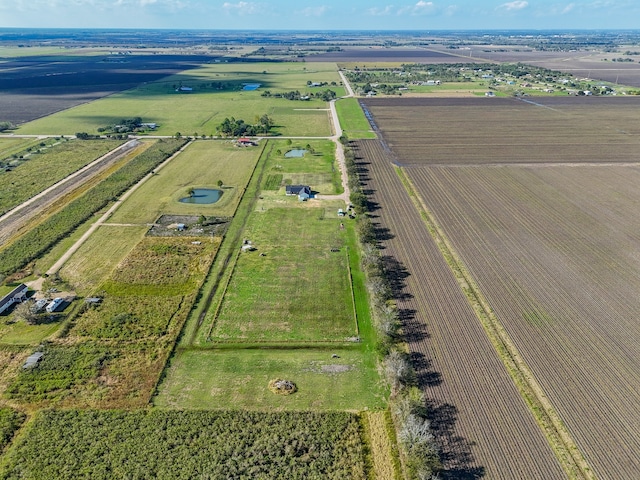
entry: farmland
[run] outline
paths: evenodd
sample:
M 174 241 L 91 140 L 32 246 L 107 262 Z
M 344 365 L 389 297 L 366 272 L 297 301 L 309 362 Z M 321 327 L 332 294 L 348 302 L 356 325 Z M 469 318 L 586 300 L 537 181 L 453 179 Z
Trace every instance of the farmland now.
M 44 51 L 22 49 L 17 55 L 3 62 L 0 74 L 0 121 L 9 121 L 15 124 L 28 122 L 77 105 L 87 103 L 123 90 L 130 89 L 142 83 L 159 79 L 178 72 L 194 68 L 212 58 L 207 56 L 179 55 L 137 55 L 124 58 L 110 55 L 105 51 L 100 55 L 69 55 L 60 50 L 58 55 L 46 55 Z M 55 134 L 68 133 L 72 134 L 86 129 L 82 128 L 71 132 L 56 131 Z
M 357 99 L 353 98 L 345 98 L 336 103 L 336 108 L 339 116 L 339 120 L 344 133 L 351 139 L 360 139 L 375 138 L 375 133 L 372 132 L 368 121 L 364 115 L 358 103 Z
M 395 292 L 419 379 L 429 401 L 430 417 L 442 446 L 445 460 L 444 478 L 460 478 L 486 475 L 493 478 L 560 478 L 562 473 L 553 453 L 486 336 L 473 311 L 423 222 L 411 199 L 403 190 L 403 186 L 380 143 L 374 140 L 357 141 L 357 155 L 366 165 L 367 176 L 371 179 L 364 186 L 373 191 L 372 200 L 381 206 L 375 213 L 380 228 L 388 229 L 389 240 L 384 242 L 384 257 L 398 280 Z M 524 439 L 517 443 L 513 438 Z
M 122 118 L 140 117 L 146 122 L 158 123 L 157 135 L 173 135 L 178 132 L 187 135 L 215 134 L 217 126 L 228 116 L 252 122 L 255 116 L 266 113 L 276 121 L 275 132 L 281 135 L 314 136 L 325 136 L 331 134 L 325 101 L 314 99 L 303 101 L 291 101 L 284 98 L 266 97 L 261 94 L 267 90 L 273 93 L 295 90 L 312 92 L 330 88 L 340 95 L 344 90 L 338 85 L 339 77 L 333 64 L 314 64 L 313 69 L 295 63 L 231 63 L 202 66 L 198 69 L 164 78 L 156 82 L 148 83 L 101 100 L 67 110 L 30 123 L 20 128 L 19 133 L 72 133 L 86 131 L 95 134 L 98 128 L 118 123 Z M 335 82 L 335 86 L 316 88 L 307 88 L 307 82 Z M 242 91 L 243 84 L 261 84 L 260 88 L 253 91 Z M 175 92 L 181 86 L 194 89 L 186 92 Z
M 475 345 L 495 328 L 509 351 L 522 359 L 519 369 L 531 369 L 531 388 L 547 398 L 550 418 L 557 416 L 597 478 L 629 478 L 638 468 L 635 452 L 640 448 L 633 425 L 638 425 L 638 337 L 640 333 L 632 319 L 638 316 L 637 281 L 640 265 L 634 252 L 639 248 L 635 210 L 640 201 L 635 187 L 639 174 L 636 151 L 640 140 L 634 115 L 638 105 L 637 98 L 600 98 L 594 101 L 571 98 L 545 98 L 532 102 L 492 99 L 489 107 L 484 99 L 364 100 L 391 152 L 372 142 L 359 142 L 360 155 L 371 164 L 373 198 L 380 203 L 382 224 L 399 234 L 387 244 L 408 269 L 407 290 L 424 306 L 411 310 L 426 317 L 413 328 L 425 325 L 431 339 L 412 343 L 411 348 L 425 356 L 442 382 L 424 389 L 436 404 L 448 398 L 458 410 L 457 428 L 465 429 L 468 398 L 457 398 L 456 383 L 447 378 L 457 371 L 447 359 L 442 346 L 461 345 L 461 338 L 446 340 L 443 333 L 459 325 L 463 315 L 438 314 L 435 307 L 454 310 L 478 300 L 484 313 L 494 319 L 494 328 L 486 325 L 472 336 Z M 471 289 L 467 299 L 453 300 L 453 284 L 431 301 L 423 284 L 411 276 L 433 277 L 439 269 L 424 262 L 434 254 L 421 253 L 412 238 L 419 229 L 447 245 L 446 261 L 459 278 L 459 290 Z M 404 185 L 416 210 L 415 219 L 394 217 L 399 200 L 384 193 L 401 185 L 389 162 L 400 164 L 408 179 Z M 483 451 L 483 441 L 472 450 L 490 475 L 493 467 Z M 486 344 L 484 353 L 473 353 L 480 365 L 490 360 L 492 346 Z M 498 342 L 493 346 L 508 369 L 513 369 Z M 470 316 L 464 331 L 477 327 L 482 319 Z M 510 370 L 523 398 L 530 398 L 514 372 Z M 423 282 L 432 290 L 444 284 L 442 279 Z M 424 215 L 432 216 L 435 227 L 424 223 Z M 550 468 L 555 462 L 549 458 L 539 464 Z M 605 446 L 612 441 L 620 447 L 613 451 Z M 539 425 L 545 422 L 531 405 Z M 482 371 L 499 371 L 498 365 Z M 426 117 L 434 122 L 417 121 Z
M 110 223 L 145 224 L 153 223 L 161 214 L 190 215 L 207 215 L 232 216 L 243 194 L 261 150 L 260 148 L 237 148 L 230 142 L 208 141 L 197 141 L 192 144 L 178 157 L 142 186 L 122 207 L 118 209 L 110 219 Z M 189 188 L 219 188 L 217 184 L 219 180 L 223 182 L 223 195 L 217 203 L 199 205 L 179 202 L 180 198 L 187 197 Z
M 9 172 L 0 172 L 0 214 L 18 205 L 82 167 L 117 147 L 122 142 L 110 140 L 102 140 L 90 142 L 57 140 L 52 146 L 51 140 L 46 144 L 40 141 L 33 147 L 26 146 L 30 151 L 19 152 L 27 155 L 28 160 L 20 163 Z

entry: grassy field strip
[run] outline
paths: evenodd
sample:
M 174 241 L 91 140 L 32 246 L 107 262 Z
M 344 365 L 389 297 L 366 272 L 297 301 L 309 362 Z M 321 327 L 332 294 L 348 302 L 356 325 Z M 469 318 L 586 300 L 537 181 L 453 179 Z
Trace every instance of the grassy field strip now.
M 364 422 L 365 433 L 371 450 L 370 454 L 374 478 L 382 480 L 402 480 L 401 469 L 398 448 L 395 437 L 395 433 L 388 410 L 383 411 L 367 412 L 362 414 Z
M 571 479 L 596 479 L 595 475 L 562 421 L 504 329 L 501 325 L 464 266 L 441 229 L 435 222 L 431 213 L 421 197 L 416 194 L 417 190 L 401 168 L 396 168 L 397 173 L 419 211 L 428 229 L 441 251 L 482 324 L 490 340 L 548 440 L 559 461 Z
M 215 310 L 211 316 L 211 320 L 210 325 L 207 331 L 206 338 L 209 341 L 213 340 L 211 336 L 217 320 L 224 301 L 225 297 L 227 291 L 237 263 L 239 257 L 242 252 L 242 249 L 237 249 L 237 252 L 232 262 L 228 267 L 229 273 L 225 277 L 224 283 L 224 287 L 221 291 L 219 297 Z
M 359 336 L 360 334 L 358 317 L 356 305 L 356 301 L 354 289 L 353 285 L 354 283 L 351 266 L 349 251 L 349 245 L 346 248 L 346 261 L 348 273 L 349 281 L 349 287 L 351 295 L 353 313 L 353 317 L 355 322 L 355 327 L 356 335 Z
M 265 152 L 269 143 L 265 141 L 257 161 L 254 166 L 247 188 L 234 213 L 232 222 L 214 259 L 213 266 L 207 276 L 201 290 L 201 295 L 207 291 L 203 301 L 200 296 L 194 307 L 185 326 L 185 330 L 180 341 L 175 345 L 180 346 L 192 346 L 206 317 L 233 254 L 233 249 L 239 242 L 248 218 L 257 200 L 258 190 L 261 183 L 268 156 Z M 271 151 L 273 146 L 269 145 Z M 257 177 L 258 168 L 260 169 Z
M 352 140 L 359 139 L 368 139 L 377 138 L 376 134 L 371 129 L 369 122 L 365 116 L 356 98 L 342 98 L 335 102 L 335 105 L 339 120 L 340 125 L 344 133 Z

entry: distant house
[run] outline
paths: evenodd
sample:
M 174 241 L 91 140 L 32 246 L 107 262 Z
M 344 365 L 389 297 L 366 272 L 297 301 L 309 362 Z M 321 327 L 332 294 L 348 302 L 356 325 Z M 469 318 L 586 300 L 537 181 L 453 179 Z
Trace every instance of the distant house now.
M 290 196 L 294 195 L 298 195 L 299 200 L 304 201 L 312 197 L 311 187 L 304 185 L 286 185 L 286 195 Z
M 56 298 L 55 298 L 46 306 L 46 310 L 48 313 L 52 313 L 56 311 L 61 304 L 62 304 L 64 300 L 62 298 L 58 297 Z
M 16 303 L 20 303 L 26 299 L 26 294 L 29 288 L 24 284 L 20 284 L 11 291 L 0 300 L 0 314 L 7 310 Z
M 240 137 L 236 142 L 237 146 L 257 146 L 257 143 L 252 140 L 252 139 L 245 137 Z
M 495 95 L 495 93 L 491 91 L 487 92 L 485 92 L 485 96 L 490 97 L 494 97 Z
M 425 82 L 423 82 L 424 87 L 425 86 L 431 86 L 440 85 L 441 83 L 441 81 L 439 80 L 429 80 Z
M 157 127 L 157 123 L 141 123 L 141 127 L 147 128 L 151 130 L 155 130 Z
M 189 92 L 193 91 L 193 87 L 181 86 L 175 90 L 177 91 L 175 92 Z

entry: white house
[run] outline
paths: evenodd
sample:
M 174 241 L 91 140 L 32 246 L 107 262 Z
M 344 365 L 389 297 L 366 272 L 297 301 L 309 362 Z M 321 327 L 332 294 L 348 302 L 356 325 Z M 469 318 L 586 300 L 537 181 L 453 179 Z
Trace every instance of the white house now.
M 26 294 L 29 288 L 24 284 L 20 284 L 11 291 L 0 300 L 0 314 L 9 309 L 13 304 L 21 302 L 26 299 Z

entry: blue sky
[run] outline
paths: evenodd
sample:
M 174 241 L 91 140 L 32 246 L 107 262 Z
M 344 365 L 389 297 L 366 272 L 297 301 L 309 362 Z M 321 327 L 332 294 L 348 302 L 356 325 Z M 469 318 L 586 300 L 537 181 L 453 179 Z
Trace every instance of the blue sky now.
M 239 29 L 314 30 L 348 29 L 432 30 L 445 29 L 591 29 L 640 28 L 640 2 L 636 0 L 512 0 L 508 1 L 492 0 L 318 0 L 314 1 L 211 0 L 0 0 L 0 27 L 111 28 Z

